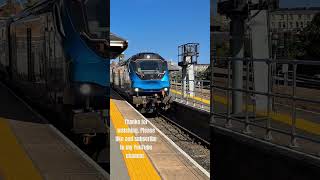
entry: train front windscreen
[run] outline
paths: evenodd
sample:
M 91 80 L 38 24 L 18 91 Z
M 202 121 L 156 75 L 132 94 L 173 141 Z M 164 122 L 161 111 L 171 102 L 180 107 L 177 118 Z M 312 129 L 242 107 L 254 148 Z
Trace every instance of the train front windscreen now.
M 161 60 L 147 60 L 141 59 L 143 60 L 139 60 L 132 62 L 132 65 L 134 70 L 139 77 L 141 79 L 146 80 L 161 79 L 164 75 L 167 69 L 167 64 L 165 61 Z
M 94 51 L 102 57 L 107 58 L 108 54 L 107 50 L 110 32 L 109 31 L 109 21 L 108 10 L 109 12 L 107 0 L 65 0 L 69 10 L 69 12 L 73 25 L 77 32 L 79 32 L 81 36 Z

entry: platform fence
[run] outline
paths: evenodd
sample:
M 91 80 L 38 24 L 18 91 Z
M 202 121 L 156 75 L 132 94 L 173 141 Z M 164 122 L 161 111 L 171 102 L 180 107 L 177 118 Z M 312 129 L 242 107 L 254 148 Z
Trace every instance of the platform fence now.
M 210 96 L 210 81 L 208 80 L 190 80 L 186 81 L 178 79 L 177 77 L 173 77 L 172 79 L 171 77 L 171 84 L 170 93 L 174 100 L 180 103 L 200 109 L 209 112 L 210 108 L 210 100 L 209 102 Z M 189 88 L 191 83 L 194 84 L 193 88 Z M 183 84 L 185 84 L 185 89 L 183 88 Z
M 299 152 L 319 158 L 320 154 L 320 91 L 318 87 L 320 87 L 320 83 L 315 76 L 314 86 L 307 85 L 299 74 L 303 68 L 310 66 L 316 67 L 320 67 L 320 61 L 300 60 L 289 60 L 283 59 L 279 60 L 267 59 L 259 59 L 245 58 L 241 59 L 229 58 L 219 58 L 219 62 L 225 61 L 226 66 L 224 75 L 219 75 L 212 71 L 211 91 L 213 102 L 211 105 L 212 125 L 219 126 L 256 138 L 262 139 L 264 142 L 272 143 L 277 146 L 286 147 Z M 241 61 L 243 65 L 242 73 L 243 88 L 236 88 L 232 87 L 232 64 L 237 61 Z M 264 65 L 267 73 L 264 78 L 267 85 L 263 91 L 258 91 L 256 86 L 255 79 L 258 73 L 254 71 L 254 64 Z M 233 109 L 232 104 L 234 99 L 231 97 L 236 93 L 241 93 L 242 99 L 242 112 L 233 113 Z M 257 107 L 258 102 L 265 105 L 264 109 Z M 282 73 L 283 67 L 285 67 L 287 74 Z

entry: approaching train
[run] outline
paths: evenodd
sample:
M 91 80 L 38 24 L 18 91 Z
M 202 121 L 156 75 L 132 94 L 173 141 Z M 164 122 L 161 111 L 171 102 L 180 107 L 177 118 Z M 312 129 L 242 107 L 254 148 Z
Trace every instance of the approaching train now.
M 135 105 L 142 113 L 151 113 L 156 112 L 160 108 L 165 109 L 169 107 L 170 103 L 170 95 L 169 97 L 170 84 L 169 73 L 167 63 L 159 54 L 153 53 L 139 53 L 113 67 L 112 66 L 111 74 L 112 86 L 119 92 L 123 95 L 127 97 L 129 101 Z
M 110 81 L 109 73 L 110 59 L 114 59 L 124 51 L 127 47 L 127 42 L 121 38 L 117 37 L 109 32 L 110 27 L 108 15 L 109 9 L 109 0 L 44 0 L 25 10 L 17 16 L 2 21 L 0 29 L 0 77 L 11 86 L 21 92 L 31 102 L 56 112 L 63 114 L 71 113 L 72 121 L 62 122 L 62 126 L 68 127 L 77 133 L 95 133 L 100 131 L 105 131 L 105 126 L 98 123 L 93 120 L 97 115 L 96 111 L 101 114 L 105 113 L 109 105 L 107 99 L 110 94 Z M 104 122 L 100 120 L 97 122 Z

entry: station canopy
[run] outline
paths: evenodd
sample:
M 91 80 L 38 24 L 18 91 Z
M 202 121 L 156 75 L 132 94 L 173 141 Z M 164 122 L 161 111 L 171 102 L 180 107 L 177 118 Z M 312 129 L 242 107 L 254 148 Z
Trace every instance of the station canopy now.
M 128 46 L 128 42 L 124 39 L 112 33 L 110 33 L 110 59 L 114 59 L 118 57 L 122 52 L 126 50 Z

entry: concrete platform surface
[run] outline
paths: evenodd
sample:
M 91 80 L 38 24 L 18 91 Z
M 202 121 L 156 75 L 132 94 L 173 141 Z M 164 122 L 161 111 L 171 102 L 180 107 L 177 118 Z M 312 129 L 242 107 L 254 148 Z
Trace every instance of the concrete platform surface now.
M 72 179 L 79 180 L 96 180 L 109 179 L 109 175 L 69 140 L 54 127 L 38 114 L 29 106 L 4 85 L 0 84 L 0 158 L 0 179 L 7 180 L 22 180 L 29 179 L 36 180 L 40 179 L 53 180 L 68 180 Z

